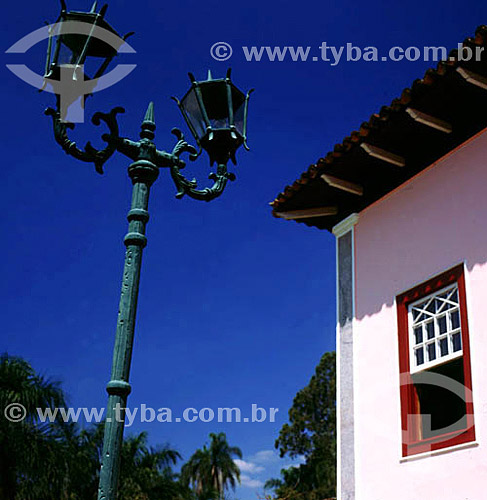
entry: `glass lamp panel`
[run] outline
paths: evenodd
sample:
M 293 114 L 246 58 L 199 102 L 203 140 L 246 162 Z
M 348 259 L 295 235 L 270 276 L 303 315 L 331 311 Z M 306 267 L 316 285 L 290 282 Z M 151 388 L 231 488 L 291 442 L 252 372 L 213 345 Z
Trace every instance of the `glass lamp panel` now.
M 59 68 L 65 65 L 74 65 L 78 60 L 78 58 L 84 47 L 80 44 L 74 44 L 66 45 L 66 36 L 62 36 L 58 37 L 54 37 L 52 42 L 50 60 L 51 67 L 46 70 L 49 74 L 52 67 L 53 72 L 53 79 L 59 79 Z M 86 79 L 93 78 L 105 60 L 97 57 L 87 57 L 81 64 Z M 56 56 L 56 47 L 59 43 L 59 49 Z M 80 70 L 76 72 L 80 75 Z
M 48 56 L 48 60 L 46 63 L 46 77 L 55 80 L 59 80 L 60 76 L 60 67 L 64 65 L 70 65 L 76 58 L 76 56 L 69 47 L 64 44 L 62 36 L 57 36 L 53 35 L 50 41 L 50 53 Z
M 243 102 L 238 108 L 234 110 L 234 123 L 239 133 L 243 135 L 244 129 L 244 117 L 245 105 Z
M 232 101 L 234 113 L 234 123 L 238 131 L 243 135 L 244 127 L 245 95 L 236 88 L 232 84 Z
M 212 128 L 229 128 L 229 116 L 227 90 L 225 81 L 221 80 L 201 84 L 201 89 L 204 105 Z
M 61 36 L 62 46 L 68 49 L 71 53 L 76 54 L 76 56 L 82 52 L 87 40 L 87 37 L 83 35 L 69 34 Z
M 98 36 L 91 36 L 87 49 L 87 56 L 104 58 L 113 57 L 124 42 L 118 33 L 103 19 L 97 19 L 97 14 L 80 12 L 68 12 L 65 17 L 65 21 L 71 22 L 84 23 L 80 26 L 86 26 L 81 34 L 67 33 L 63 33 L 63 42 L 74 52 L 80 53 L 83 49 L 89 37 L 91 26 L 95 24 L 99 27 L 111 33 L 117 37 L 113 39 L 114 45 L 103 40 Z M 61 26 L 61 34 L 62 32 L 62 24 Z
M 59 52 L 58 56 L 57 65 L 71 64 L 75 62 L 76 55 L 74 54 L 73 54 L 72 50 L 63 43 L 61 43 Z
M 90 57 L 86 58 L 84 62 L 75 69 L 75 65 L 78 59 L 79 54 L 73 54 L 71 50 L 63 44 L 61 44 L 58 56 L 58 60 L 56 66 L 58 68 L 56 72 L 59 76 L 59 71 L 64 66 L 72 67 L 73 79 L 76 72 L 77 78 L 75 79 L 80 79 L 89 80 L 95 77 L 99 68 L 101 67 L 104 61 L 100 58 Z M 54 79 L 58 79 L 58 76 L 54 76 Z
M 105 59 L 103 59 L 96 57 L 87 57 L 85 61 L 83 63 L 83 70 L 86 76 L 86 78 L 94 78 L 97 73 L 98 70 L 102 65 L 105 61 Z
M 185 97 L 181 100 L 181 105 L 186 114 L 186 115 L 196 132 L 198 139 L 201 139 L 204 135 L 206 131 L 206 126 L 196 95 L 195 90 L 191 89 Z
M 81 21 L 70 13 L 68 13 L 64 21 L 62 21 L 57 25 L 61 42 L 61 51 L 65 51 L 67 50 L 71 52 L 72 56 L 71 60 L 63 60 L 59 59 L 58 64 L 66 64 L 75 63 L 78 56 L 83 50 L 86 44 L 90 27 L 86 23 L 86 20 Z M 83 27 L 86 24 L 86 28 L 83 28 L 80 33 L 70 33 L 68 27 L 71 22 L 83 22 Z M 83 33 L 85 29 L 87 33 Z

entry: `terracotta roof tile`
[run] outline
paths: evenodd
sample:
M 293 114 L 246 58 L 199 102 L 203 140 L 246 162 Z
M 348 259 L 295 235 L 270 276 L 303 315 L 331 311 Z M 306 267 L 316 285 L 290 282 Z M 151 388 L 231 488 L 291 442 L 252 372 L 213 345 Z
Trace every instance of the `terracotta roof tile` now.
M 405 88 L 400 96 L 374 114 L 328 153 L 309 166 L 293 184 L 284 188 L 271 203 L 275 217 L 282 212 L 315 208 L 321 205 L 338 205 L 338 215 L 298 219 L 298 221 L 327 230 L 354 211 L 359 211 L 405 181 L 476 133 L 487 125 L 487 90 L 466 81 L 457 70 L 464 69 L 487 79 L 487 50 L 483 52 L 481 61 L 459 61 L 458 49 L 450 51 L 448 60 L 439 62 L 436 68 L 429 68 L 421 79 L 416 79 L 409 88 Z M 364 183 L 364 196 L 359 200 L 352 195 L 328 186 L 320 177 L 324 173 L 340 177 L 347 181 Z M 371 160 L 360 146 L 365 143 L 380 156 L 383 151 L 390 152 L 391 158 L 405 156 L 407 165 L 399 172 L 390 167 L 384 168 L 379 159 Z M 441 122 L 452 124 L 452 134 L 441 133 L 424 126 L 420 119 L 414 120 L 406 111 L 409 107 L 425 116 L 431 116 Z M 467 38 L 463 43 L 463 47 L 487 46 L 487 26 L 483 25 L 478 27 L 473 38 Z M 366 168 L 367 176 L 363 176 Z

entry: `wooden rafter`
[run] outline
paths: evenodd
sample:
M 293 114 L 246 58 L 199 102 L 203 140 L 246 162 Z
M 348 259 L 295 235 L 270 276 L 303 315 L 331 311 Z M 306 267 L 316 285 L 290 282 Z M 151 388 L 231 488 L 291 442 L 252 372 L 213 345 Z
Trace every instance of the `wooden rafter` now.
M 328 185 L 334 188 L 354 194 L 359 196 L 363 196 L 363 188 L 361 185 L 332 176 L 328 174 L 324 174 L 320 176 Z
M 366 153 L 373 157 L 399 167 L 403 167 L 406 165 L 405 158 L 375 146 L 363 142 L 360 146 Z
M 483 76 L 461 67 L 457 67 L 457 72 L 468 82 L 482 89 L 487 90 L 487 78 Z
M 336 206 L 328 206 L 326 207 L 320 207 L 301 210 L 281 212 L 275 212 L 276 216 L 287 220 L 291 220 L 309 218 L 327 216 L 335 215 L 339 212 Z
M 432 116 L 412 108 L 407 108 L 406 112 L 417 122 L 448 134 L 452 132 L 452 125 L 445 121 Z

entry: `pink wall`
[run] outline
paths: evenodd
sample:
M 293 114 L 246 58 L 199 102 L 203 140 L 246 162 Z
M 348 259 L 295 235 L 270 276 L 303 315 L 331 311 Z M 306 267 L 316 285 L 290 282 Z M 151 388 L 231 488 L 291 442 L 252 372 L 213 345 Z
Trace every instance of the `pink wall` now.
M 394 192 L 363 211 L 355 228 L 356 318 L 354 324 L 354 349 L 356 500 L 485 500 L 487 496 L 487 209 L 487 132 L 484 132 L 423 172 Z M 431 456 L 416 456 L 414 460 L 402 461 L 398 349 L 395 298 L 394 296 L 461 262 L 466 262 L 466 290 L 471 352 L 472 377 L 477 446 Z

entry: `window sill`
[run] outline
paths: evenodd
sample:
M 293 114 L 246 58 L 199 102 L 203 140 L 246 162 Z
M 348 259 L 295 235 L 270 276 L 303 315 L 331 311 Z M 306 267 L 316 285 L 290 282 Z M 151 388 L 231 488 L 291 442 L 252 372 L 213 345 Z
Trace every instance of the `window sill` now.
M 399 461 L 399 463 L 406 463 L 415 461 L 430 457 L 441 455 L 454 452 L 460 450 L 478 447 L 480 445 L 476 440 L 472 442 L 464 443 L 446 448 L 441 449 L 417 454 L 406 457 L 402 457 Z

